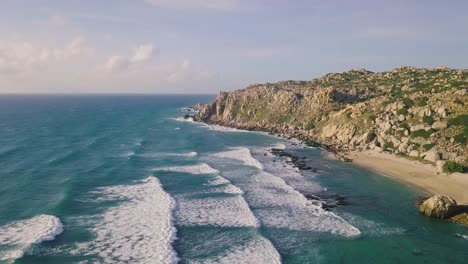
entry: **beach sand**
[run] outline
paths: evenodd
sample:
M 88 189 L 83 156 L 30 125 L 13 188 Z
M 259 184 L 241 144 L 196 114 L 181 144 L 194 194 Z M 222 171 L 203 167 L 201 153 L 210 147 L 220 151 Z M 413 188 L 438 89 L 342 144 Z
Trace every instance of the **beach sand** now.
M 378 173 L 395 179 L 410 185 L 430 194 L 439 194 L 451 196 L 456 200 L 458 204 L 468 204 L 468 173 L 462 173 L 444 174 L 446 173 L 437 174 L 435 167 L 429 164 L 424 164 L 418 161 L 410 160 L 387 153 L 379 153 L 372 151 L 365 151 L 363 152 L 351 152 L 346 154 L 345 157 L 352 159 L 355 164 L 369 169 Z

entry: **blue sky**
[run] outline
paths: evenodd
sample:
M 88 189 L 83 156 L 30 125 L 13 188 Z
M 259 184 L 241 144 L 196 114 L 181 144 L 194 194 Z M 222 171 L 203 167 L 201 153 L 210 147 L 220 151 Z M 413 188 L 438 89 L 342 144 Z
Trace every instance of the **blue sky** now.
M 309 80 L 330 72 L 344 71 L 361 66 L 373 71 L 383 71 L 404 65 L 427 67 L 447 66 L 453 68 L 468 68 L 468 1 L 374 0 L 325 0 L 176 0 L 1 0 L 0 5 L 0 93 L 210 93 L 241 88 L 251 83 L 268 82 L 291 79 Z

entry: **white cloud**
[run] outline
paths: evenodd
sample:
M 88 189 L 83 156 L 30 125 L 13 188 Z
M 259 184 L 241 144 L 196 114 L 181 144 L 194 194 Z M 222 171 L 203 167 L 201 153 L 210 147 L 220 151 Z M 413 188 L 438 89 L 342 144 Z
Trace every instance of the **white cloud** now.
M 133 49 L 133 54 L 131 58 L 126 58 L 122 56 L 118 55 L 111 56 L 108 60 L 106 64 L 105 68 L 110 71 L 135 70 L 139 67 L 145 67 L 149 65 L 142 64 L 151 62 L 154 57 L 155 49 L 155 45 L 150 43 L 148 44 L 141 45 Z
M 134 49 L 134 54 L 131 60 L 131 61 L 135 63 L 149 61 L 153 58 L 155 50 L 155 48 L 153 44 L 144 44 L 146 45 L 142 45 Z
M 87 46 L 85 41 L 81 38 L 77 38 L 64 45 L 60 46 L 46 46 L 31 42 L 24 41 L 0 42 L 0 93 L 32 92 L 36 93 L 61 92 L 171 92 L 170 87 L 193 87 L 198 82 L 207 81 L 213 76 L 199 65 L 195 65 L 188 59 L 170 63 L 156 62 L 154 60 L 156 49 L 153 44 L 146 44 L 135 47 L 129 56 L 118 55 L 109 56 L 105 50 L 97 50 Z
M 85 41 L 81 38 L 76 38 L 63 48 L 59 48 L 41 47 L 30 42 L 8 42 L 0 45 L 0 74 L 11 74 L 15 73 L 19 74 L 31 71 L 36 71 L 53 66 L 57 65 L 71 59 L 88 55 L 92 53 L 91 49 L 85 46 Z
M 130 63 L 128 60 L 120 56 L 111 56 L 108 60 L 106 64 L 105 68 L 111 71 L 122 70 L 126 69 L 129 67 Z
M 152 5 L 165 8 L 189 9 L 206 9 L 227 10 L 234 10 L 240 8 L 240 0 L 143 0 Z

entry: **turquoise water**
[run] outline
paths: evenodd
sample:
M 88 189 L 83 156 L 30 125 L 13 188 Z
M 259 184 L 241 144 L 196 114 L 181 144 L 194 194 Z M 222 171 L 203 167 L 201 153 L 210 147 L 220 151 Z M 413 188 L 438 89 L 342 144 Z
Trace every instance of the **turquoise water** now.
M 406 186 L 353 165 L 324 159 L 319 149 L 305 148 L 290 141 L 262 134 L 238 131 L 184 121 L 177 118 L 187 113 L 181 107 L 212 100 L 212 96 L 2 96 L 0 100 L 0 263 L 209 263 L 468 263 L 468 229 L 459 225 L 427 218 L 418 214 L 414 203 L 419 194 Z M 299 157 L 305 157 L 306 164 L 318 171 L 299 171 L 288 163 L 286 157 L 277 157 L 270 152 L 271 148 L 278 148 Z M 306 199 L 303 195 L 316 195 L 323 199 L 337 195 L 344 196 L 347 203 L 325 212 L 318 203 Z

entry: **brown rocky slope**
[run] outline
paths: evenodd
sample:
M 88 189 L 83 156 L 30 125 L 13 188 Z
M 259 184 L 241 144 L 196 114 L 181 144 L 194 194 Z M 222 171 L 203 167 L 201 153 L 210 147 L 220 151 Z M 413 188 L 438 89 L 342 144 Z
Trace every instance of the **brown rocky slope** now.
M 346 72 L 328 74 L 320 78 L 309 81 L 284 81 L 276 83 L 258 84 L 252 85 L 244 89 L 231 92 L 221 92 L 214 102 L 204 105 L 198 105 L 194 119 L 198 121 L 251 130 L 257 130 L 280 134 L 301 139 L 313 145 L 319 145 L 334 151 L 366 150 L 387 151 L 411 159 L 415 159 L 434 164 L 441 171 L 444 167 L 444 163 L 449 160 L 451 170 L 460 170 L 468 161 L 468 70 L 455 70 L 442 67 L 431 69 L 408 67 L 400 67 L 391 71 L 376 73 L 361 69 L 356 69 Z

